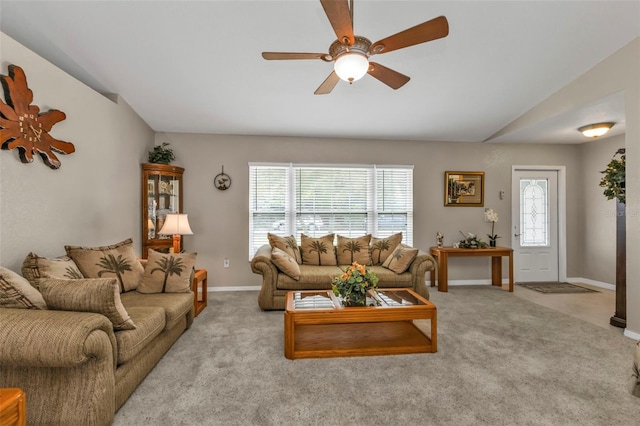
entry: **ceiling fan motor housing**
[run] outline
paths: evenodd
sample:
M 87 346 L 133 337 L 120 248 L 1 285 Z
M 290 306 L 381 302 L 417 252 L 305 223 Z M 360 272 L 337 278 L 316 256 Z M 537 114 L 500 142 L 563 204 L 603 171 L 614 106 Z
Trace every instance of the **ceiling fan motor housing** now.
M 332 43 L 329 48 L 329 54 L 333 60 L 337 60 L 341 55 L 348 53 L 353 53 L 360 54 L 367 58 L 369 57 L 369 50 L 372 43 L 370 40 L 365 37 L 359 36 L 354 36 L 355 41 L 351 46 L 344 44 L 337 40 Z

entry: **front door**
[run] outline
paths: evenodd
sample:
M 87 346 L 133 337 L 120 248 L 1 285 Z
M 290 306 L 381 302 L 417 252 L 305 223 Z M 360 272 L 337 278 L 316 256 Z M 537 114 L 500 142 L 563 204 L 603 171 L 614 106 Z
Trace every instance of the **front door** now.
M 521 170 L 515 169 L 512 176 L 512 246 L 514 250 L 514 277 L 516 282 L 526 282 L 559 281 L 558 218 L 558 170 Z

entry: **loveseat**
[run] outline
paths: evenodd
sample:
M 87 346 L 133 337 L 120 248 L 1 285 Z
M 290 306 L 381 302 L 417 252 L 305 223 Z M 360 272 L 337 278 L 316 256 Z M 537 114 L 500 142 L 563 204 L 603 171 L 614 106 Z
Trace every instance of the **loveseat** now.
M 46 259 L 30 254 L 22 267 L 22 275 L 30 276 L 32 289 L 24 287 L 21 275 L 0 267 L 0 296 L 4 297 L 4 306 L 0 306 L 0 387 L 16 387 L 25 390 L 27 405 L 27 425 L 107 425 L 112 423 L 114 415 L 172 345 L 194 320 L 193 295 L 190 284 L 174 293 L 160 292 L 148 286 L 151 269 L 158 269 L 157 258 L 152 265 L 152 255 L 168 256 L 150 253 L 148 261 L 137 259 L 126 268 L 119 268 L 130 278 L 122 280 L 104 273 L 98 278 L 83 278 L 87 271 L 79 266 L 74 271 L 72 258 Z M 171 279 L 192 280 L 193 264 L 181 261 L 184 267 L 179 278 L 173 273 Z M 72 277 L 52 278 L 56 270 L 69 270 Z M 121 254 L 123 247 L 116 245 L 101 248 L 117 247 L 101 252 Z M 54 268 L 31 268 L 28 264 L 47 263 Z M 171 286 L 160 276 L 165 292 Z M 116 260 L 124 258 L 113 255 Z
M 346 238 L 338 236 L 337 244 L 333 245 L 334 234 L 313 239 L 301 234 L 302 243 L 299 247 L 294 236 L 282 237 L 269 234 L 269 244 L 261 245 L 251 260 L 251 268 L 254 273 L 262 275 L 262 283 L 257 305 L 263 310 L 284 310 L 287 292 L 295 290 L 327 290 L 331 288 L 333 278 L 342 274 L 352 262 L 354 252 L 347 249 L 357 247 L 358 240 L 361 250 L 355 253 L 358 260 L 379 277 L 378 288 L 410 288 L 425 298 L 429 299 L 429 291 L 426 282 L 426 273 L 437 267 L 434 258 L 427 253 L 401 244 L 401 233 L 387 238 L 378 238 L 367 236 L 356 238 Z M 394 258 L 400 256 L 401 252 L 411 252 L 410 261 L 400 269 L 392 270 L 394 264 L 389 265 Z M 314 248 L 323 240 L 327 249 L 323 254 L 330 264 L 325 264 L 321 261 L 315 261 L 316 254 L 321 257 Z M 289 272 L 287 265 L 294 264 L 295 273 Z M 288 253 L 287 263 L 282 261 L 283 252 Z

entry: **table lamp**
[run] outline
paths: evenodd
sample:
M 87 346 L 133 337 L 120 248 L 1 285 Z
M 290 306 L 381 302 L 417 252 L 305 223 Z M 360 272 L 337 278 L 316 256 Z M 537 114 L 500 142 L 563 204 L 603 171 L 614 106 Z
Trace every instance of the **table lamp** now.
M 180 253 L 180 243 L 181 235 L 192 235 L 193 233 L 189 225 L 187 214 L 167 214 L 162 228 L 159 232 L 159 234 L 166 235 L 173 235 L 173 253 Z

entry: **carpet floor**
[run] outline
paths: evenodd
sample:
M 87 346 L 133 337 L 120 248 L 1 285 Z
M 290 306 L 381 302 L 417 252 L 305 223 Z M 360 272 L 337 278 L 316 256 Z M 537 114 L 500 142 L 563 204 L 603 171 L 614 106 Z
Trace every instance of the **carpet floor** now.
M 506 291 L 488 286 L 455 286 L 446 293 L 432 292 L 431 300 L 438 306 L 438 353 L 428 354 L 297 360 L 286 360 L 283 353 L 283 312 L 261 312 L 257 306 L 257 292 L 210 293 L 208 306 L 141 384 L 115 416 L 114 425 L 496 425 L 637 425 L 640 401 L 628 392 L 635 342 L 616 333 L 519 298 Z
M 599 292 L 595 290 L 577 285 L 566 282 L 524 282 L 516 284 L 541 293 L 563 294 L 564 293 L 584 293 Z

